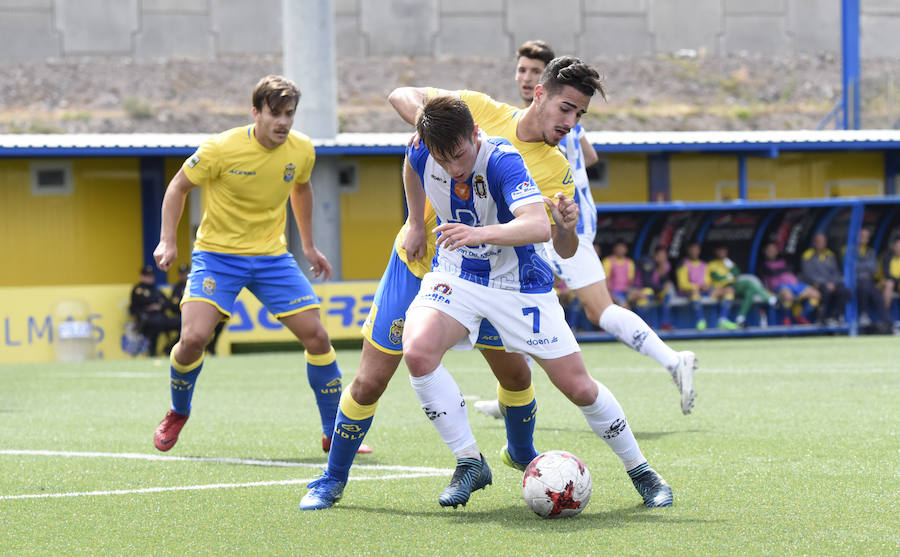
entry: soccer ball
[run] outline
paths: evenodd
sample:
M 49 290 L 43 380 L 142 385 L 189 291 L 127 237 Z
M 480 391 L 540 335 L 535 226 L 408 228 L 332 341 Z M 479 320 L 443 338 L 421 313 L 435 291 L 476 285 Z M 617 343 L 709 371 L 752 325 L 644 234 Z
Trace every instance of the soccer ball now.
M 527 505 L 537 514 L 543 518 L 559 518 L 575 516 L 583 510 L 589 502 L 592 489 L 591 475 L 581 459 L 566 451 L 552 450 L 541 454 L 533 459 L 526 468 L 523 479 L 523 496 Z

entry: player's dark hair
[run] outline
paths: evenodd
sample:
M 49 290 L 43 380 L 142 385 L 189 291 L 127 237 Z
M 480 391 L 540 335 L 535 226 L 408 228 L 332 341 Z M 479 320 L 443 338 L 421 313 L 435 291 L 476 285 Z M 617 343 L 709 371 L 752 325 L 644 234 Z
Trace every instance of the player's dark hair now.
M 580 92 L 590 97 L 596 92 L 606 99 L 605 91 L 599 73 L 592 67 L 588 65 L 578 58 L 570 56 L 561 56 L 551 60 L 547 66 L 539 82 L 547 92 L 549 96 L 554 96 L 565 86 L 572 86 Z
M 531 59 L 539 60 L 543 62 L 546 67 L 555 57 L 554 51 L 545 41 L 539 40 L 529 40 L 522 44 L 517 51 L 517 58 L 524 57 Z
M 292 81 L 283 76 L 274 74 L 263 77 L 257 84 L 254 89 L 252 97 L 252 106 L 261 111 L 264 103 L 273 111 L 277 111 L 287 107 L 296 108 L 301 95 L 300 91 L 296 84 Z
M 466 103 L 461 99 L 452 95 L 438 95 L 428 99 L 418 111 L 416 119 L 416 129 L 419 136 L 431 153 L 441 158 L 447 158 L 451 157 L 463 140 L 473 135 L 475 127 L 474 120 Z

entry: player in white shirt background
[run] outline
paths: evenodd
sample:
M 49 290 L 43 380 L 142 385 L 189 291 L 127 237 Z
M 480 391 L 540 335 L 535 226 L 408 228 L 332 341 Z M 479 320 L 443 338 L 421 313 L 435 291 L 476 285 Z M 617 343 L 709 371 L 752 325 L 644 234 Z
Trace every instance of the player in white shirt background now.
M 597 225 L 597 210 L 593 199 L 586 168 L 597 162 L 599 157 L 586 137 L 583 127 L 578 122 L 559 144 L 570 164 L 575 184 L 575 200 L 580 209 L 580 218 L 577 226 L 578 247 L 574 256 L 567 258 L 560 257 L 549 242 L 544 245 L 555 272 L 565 282 L 582 304 L 588 319 L 633 349 L 658 361 L 670 374 L 681 395 L 681 409 L 684 414 L 690 413 L 694 404 L 693 375 L 698 363 L 695 354 L 689 351 L 677 352 L 664 343 L 642 318 L 633 312 L 614 303 L 606 285 L 606 277 L 601 261 L 592 247 Z M 520 95 L 526 104 L 532 103 L 535 89 L 548 63 L 555 57 L 551 47 L 541 40 L 524 42 L 517 52 L 516 79 Z M 485 414 L 497 418 L 503 417 L 497 400 L 475 402 L 475 408 Z

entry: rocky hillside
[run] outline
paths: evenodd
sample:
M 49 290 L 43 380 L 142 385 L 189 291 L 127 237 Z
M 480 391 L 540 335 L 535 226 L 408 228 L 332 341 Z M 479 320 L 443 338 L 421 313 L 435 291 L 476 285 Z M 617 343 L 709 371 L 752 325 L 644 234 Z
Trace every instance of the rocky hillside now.
M 51 60 L 44 63 L 0 64 L 0 133 L 161 132 L 213 132 L 249 122 L 249 93 L 260 76 L 281 71 L 280 58 L 232 58 L 209 61 L 175 59 L 144 61 L 110 58 Z M 589 130 L 702 130 L 815 129 L 840 98 L 841 60 L 829 55 L 774 58 L 758 56 L 709 57 L 688 52 L 678 56 L 591 60 L 604 74 L 608 90 L 608 102 L 595 101 L 584 121 Z M 406 131 L 406 125 L 395 116 L 385 99 L 392 88 L 401 85 L 432 85 L 449 89 L 464 88 L 478 89 L 507 102 L 517 102 L 512 63 L 478 59 L 371 58 L 338 60 L 339 126 L 341 132 L 373 132 Z M 890 128 L 900 119 L 900 60 L 866 60 L 863 64 L 864 128 Z M 301 89 L 315 86 L 301 83 Z

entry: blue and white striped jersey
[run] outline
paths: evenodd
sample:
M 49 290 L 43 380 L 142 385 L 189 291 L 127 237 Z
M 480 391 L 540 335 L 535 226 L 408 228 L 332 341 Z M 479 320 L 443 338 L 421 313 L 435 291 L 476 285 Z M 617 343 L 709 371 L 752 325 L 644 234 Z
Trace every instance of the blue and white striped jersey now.
M 597 225 L 597 212 L 586 171 L 584 155 L 581 147 L 580 140 L 586 133 L 579 122 L 559 143 L 560 148 L 567 158 L 573 174 L 575 189 L 575 200 L 579 207 L 580 213 L 576 231 L 578 235 L 586 238 L 591 244 L 595 237 Z
M 473 226 L 482 226 L 506 223 L 515 218 L 513 212 L 523 205 L 543 202 L 542 194 L 531 177 L 518 151 L 506 139 L 482 136 L 473 171 L 465 182 L 455 182 L 445 170 L 435 162 L 424 145 L 406 150 L 409 163 L 419 176 L 427 196 L 437 215 L 438 223 L 457 222 Z M 533 244 L 521 246 L 503 246 L 484 244 L 480 246 L 465 246 L 452 251 L 438 247 L 431 267 L 433 271 L 446 272 L 475 283 L 490 287 L 529 293 L 549 292 L 553 285 L 553 273 L 549 264 L 536 252 Z

